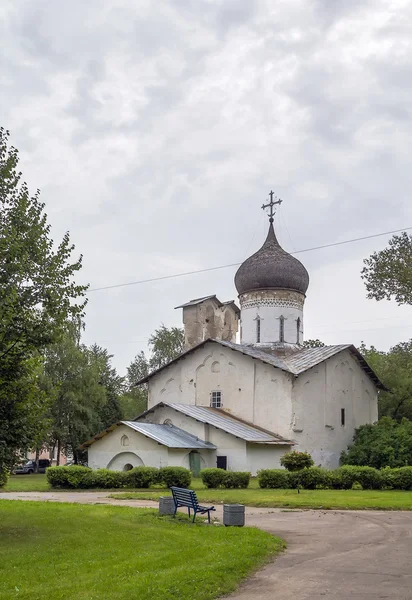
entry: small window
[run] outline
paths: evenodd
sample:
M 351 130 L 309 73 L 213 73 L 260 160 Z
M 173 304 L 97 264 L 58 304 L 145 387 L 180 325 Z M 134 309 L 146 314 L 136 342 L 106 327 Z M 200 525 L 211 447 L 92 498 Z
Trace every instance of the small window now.
M 283 316 L 280 316 L 279 320 L 280 324 L 279 335 L 279 340 L 280 342 L 284 342 L 284 320 L 285 320 Z
M 300 338 L 300 331 L 301 321 L 300 317 L 298 317 L 297 322 L 297 344 L 299 344 Z
M 220 408 L 222 405 L 222 392 L 220 391 L 212 391 L 211 394 L 211 407 L 216 408 Z
M 121 438 L 121 446 L 129 446 L 129 438 L 125 435 L 124 434 Z
M 257 343 L 260 343 L 261 339 L 261 321 L 259 315 L 256 320 L 256 339 Z
M 341 426 L 345 426 L 345 409 L 343 408 L 341 408 Z

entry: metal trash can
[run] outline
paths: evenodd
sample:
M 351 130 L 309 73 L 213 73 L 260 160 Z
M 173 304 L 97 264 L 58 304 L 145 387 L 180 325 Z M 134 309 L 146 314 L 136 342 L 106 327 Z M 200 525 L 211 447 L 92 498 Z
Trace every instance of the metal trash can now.
M 241 527 L 245 525 L 245 506 L 240 504 L 224 504 L 223 509 L 223 524 L 226 526 L 236 526 Z
M 173 498 L 168 496 L 169 497 L 160 497 L 159 504 L 159 514 L 162 515 L 173 515 L 175 510 L 175 504 Z

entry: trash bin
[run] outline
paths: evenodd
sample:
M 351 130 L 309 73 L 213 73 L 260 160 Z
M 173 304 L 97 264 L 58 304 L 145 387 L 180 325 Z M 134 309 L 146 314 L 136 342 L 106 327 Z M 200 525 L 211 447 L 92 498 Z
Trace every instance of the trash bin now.
M 169 497 L 160 497 L 159 504 L 159 514 L 162 515 L 173 515 L 175 510 L 175 504 L 173 498 L 168 496 Z
M 227 504 L 224 504 L 223 509 L 223 524 L 226 526 L 236 526 L 240 527 L 244 526 L 245 522 L 245 506 L 240 504 L 235 504 L 231 505 Z

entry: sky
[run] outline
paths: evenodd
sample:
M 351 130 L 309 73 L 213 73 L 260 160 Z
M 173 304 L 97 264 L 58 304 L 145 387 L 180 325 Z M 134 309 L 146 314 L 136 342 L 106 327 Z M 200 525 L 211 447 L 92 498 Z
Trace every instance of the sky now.
M 3 51 L 0 60 L 0 124 L 11 131 L 11 142 L 20 150 L 20 167 L 31 191 L 40 188 L 56 244 L 67 230 L 84 262 L 78 282 L 90 284 L 84 341 L 107 347 L 121 375 L 158 325 L 180 326 L 182 314 L 173 308 L 195 297 L 215 294 L 223 301 L 236 298 L 233 267 L 142 284 L 92 291 L 98 288 L 241 262 L 263 244 L 269 223 L 261 208 L 271 189 L 284 200 L 274 220 L 278 238 L 288 252 L 412 226 L 410 151 L 412 138 L 412 2 L 408 0 L 190 0 L 81 0 L 61 1 L 3 0 L 0 6 L 0 35 Z M 311 274 L 305 309 L 305 338 L 319 338 L 328 344 L 364 342 L 383 350 L 412 337 L 412 307 L 368 300 L 360 274 L 364 258 L 386 246 L 390 235 L 367 240 L 297 255 Z

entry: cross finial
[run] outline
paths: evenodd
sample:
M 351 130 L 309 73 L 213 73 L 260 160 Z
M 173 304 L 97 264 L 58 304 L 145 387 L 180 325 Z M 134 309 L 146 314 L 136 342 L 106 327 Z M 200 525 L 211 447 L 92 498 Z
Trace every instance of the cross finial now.
M 275 209 L 273 208 L 277 205 L 280 205 L 283 201 L 275 196 L 276 200 L 275 201 L 273 200 L 274 194 L 273 190 L 272 192 L 271 190 L 269 194 L 270 198 L 270 202 L 268 204 L 264 204 L 262 205 L 262 209 L 264 210 L 269 207 L 270 211 L 268 214 L 270 223 L 273 223 L 274 219 Z

